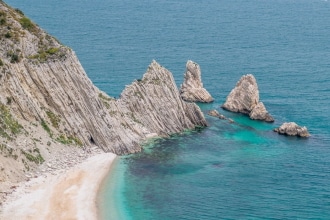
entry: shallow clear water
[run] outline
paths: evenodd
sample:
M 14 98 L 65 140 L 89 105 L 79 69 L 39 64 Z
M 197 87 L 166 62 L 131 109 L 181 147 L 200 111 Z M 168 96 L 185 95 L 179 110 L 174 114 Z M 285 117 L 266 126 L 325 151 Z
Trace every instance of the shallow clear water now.
M 208 117 L 211 122 L 211 126 L 202 130 L 175 136 L 166 140 L 159 140 L 148 146 L 144 152 L 124 158 L 119 162 L 117 171 L 121 176 L 117 186 L 122 194 L 121 201 L 124 205 L 122 212 L 133 219 L 294 219 L 327 219 L 330 215 L 330 191 L 329 182 L 330 176 L 329 145 L 314 138 L 308 140 L 278 136 L 271 131 L 259 129 L 259 125 L 250 127 L 234 125 Z M 268 125 L 270 130 L 272 125 Z
M 330 100 L 330 1 L 316 0 L 294 0 L 210 1 L 159 0 L 147 1 L 110 0 L 80 1 L 50 1 L 32 0 L 28 1 L 8 0 L 10 4 L 21 9 L 42 27 L 75 50 L 87 73 L 95 84 L 112 96 L 118 96 L 124 87 L 134 79 L 142 76 L 151 60 L 155 59 L 173 73 L 178 85 L 182 82 L 186 60 L 191 59 L 201 64 L 203 84 L 215 98 L 215 103 L 200 105 L 204 112 L 215 108 L 238 123 L 232 124 L 207 116 L 210 126 L 201 130 L 180 134 L 165 140 L 158 140 L 146 146 L 146 150 L 138 154 L 121 158 L 117 163 L 102 205 L 105 219 L 110 219 L 114 210 L 119 210 L 120 219 L 326 219 L 330 217 L 330 118 L 329 114 Z M 276 119 L 274 124 L 253 121 L 244 116 L 222 111 L 219 107 L 241 76 L 252 72 L 257 78 L 261 98 L 268 110 Z M 270 130 L 286 121 L 294 121 L 309 128 L 313 137 L 306 139 L 280 136 Z

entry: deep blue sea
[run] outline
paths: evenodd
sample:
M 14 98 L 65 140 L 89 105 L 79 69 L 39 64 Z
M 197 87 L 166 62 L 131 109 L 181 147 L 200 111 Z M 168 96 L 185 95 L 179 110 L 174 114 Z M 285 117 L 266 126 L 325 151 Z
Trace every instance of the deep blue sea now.
M 222 219 L 330 219 L 330 1 L 322 0 L 204 0 L 141 0 L 137 1 L 121 0 L 72 0 L 68 1 L 42 0 L 6 0 L 9 4 L 20 9 L 43 28 L 75 51 L 90 78 L 100 88 L 112 96 L 118 96 L 125 86 L 143 75 L 153 58 L 173 73 L 178 85 L 182 82 L 186 61 L 190 59 L 200 64 L 204 86 L 215 99 L 214 103 L 200 105 L 205 114 L 208 110 L 215 109 L 238 122 L 234 124 L 206 116 L 210 127 L 176 135 L 168 139 L 159 139 L 146 144 L 144 152 L 118 159 L 108 180 L 100 203 L 103 219 L 163 220 L 176 219 L 216 220 Z M 250 120 L 245 116 L 224 111 L 220 107 L 228 94 L 242 75 L 253 72 L 258 82 L 261 100 L 276 120 L 273 124 Z M 289 120 L 307 126 L 312 136 L 308 139 L 281 136 L 271 130 Z

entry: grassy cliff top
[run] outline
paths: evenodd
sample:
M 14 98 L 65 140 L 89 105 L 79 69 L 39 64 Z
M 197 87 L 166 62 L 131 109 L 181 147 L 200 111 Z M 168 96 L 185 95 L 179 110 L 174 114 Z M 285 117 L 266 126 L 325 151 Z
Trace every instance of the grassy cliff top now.
M 50 59 L 58 59 L 63 57 L 65 53 L 64 51 L 66 48 L 58 41 L 56 39 L 45 32 L 36 24 L 27 17 L 24 14 L 21 10 L 12 8 L 2 1 L 0 1 L 0 67 L 8 63 L 17 63 L 24 59 L 34 61 L 44 62 Z

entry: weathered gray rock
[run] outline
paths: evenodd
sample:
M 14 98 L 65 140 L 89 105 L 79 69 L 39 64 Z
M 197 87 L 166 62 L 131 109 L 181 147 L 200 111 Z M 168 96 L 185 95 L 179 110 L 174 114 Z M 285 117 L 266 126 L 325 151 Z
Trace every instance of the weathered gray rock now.
M 298 125 L 294 122 L 287 122 L 289 123 L 284 123 L 279 127 L 274 129 L 274 131 L 278 133 L 283 135 L 296 136 L 303 137 L 307 137 L 311 136 L 308 130 L 305 126 L 302 127 Z
M 238 112 L 246 114 L 249 114 L 256 105 L 258 104 L 259 100 L 259 93 L 257 84 L 255 79 L 253 75 L 249 74 L 241 77 L 241 78 L 237 83 L 235 87 L 230 93 L 227 97 L 226 102 L 221 106 L 225 109 L 234 112 Z
M 234 88 L 227 97 L 226 102 L 221 107 L 231 112 L 237 112 L 249 115 L 251 119 L 259 120 L 263 120 L 269 122 L 273 122 L 274 120 L 272 116 L 268 113 L 263 103 L 259 101 L 259 92 L 257 83 L 255 77 L 251 74 L 246 74 L 248 75 L 243 75 Z
M 186 101 L 193 102 L 203 102 L 207 103 L 215 101 L 214 100 L 207 90 L 203 88 L 203 84 L 201 78 L 201 71 L 200 66 L 196 63 L 190 60 L 188 60 L 186 66 L 186 72 L 184 76 L 184 81 L 182 85 L 181 84 L 180 94 L 181 98 Z
M 249 115 L 251 119 L 258 120 L 262 120 L 268 122 L 272 122 L 274 121 L 273 117 L 269 114 L 264 105 L 262 102 L 259 102 L 252 110 Z

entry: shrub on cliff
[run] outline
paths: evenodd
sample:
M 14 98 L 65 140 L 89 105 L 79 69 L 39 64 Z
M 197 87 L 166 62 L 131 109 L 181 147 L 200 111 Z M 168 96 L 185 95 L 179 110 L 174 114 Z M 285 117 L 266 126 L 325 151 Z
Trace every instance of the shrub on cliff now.
M 31 32 L 35 31 L 36 26 L 32 22 L 29 18 L 25 17 L 22 17 L 19 21 L 23 28 L 29 30 Z

